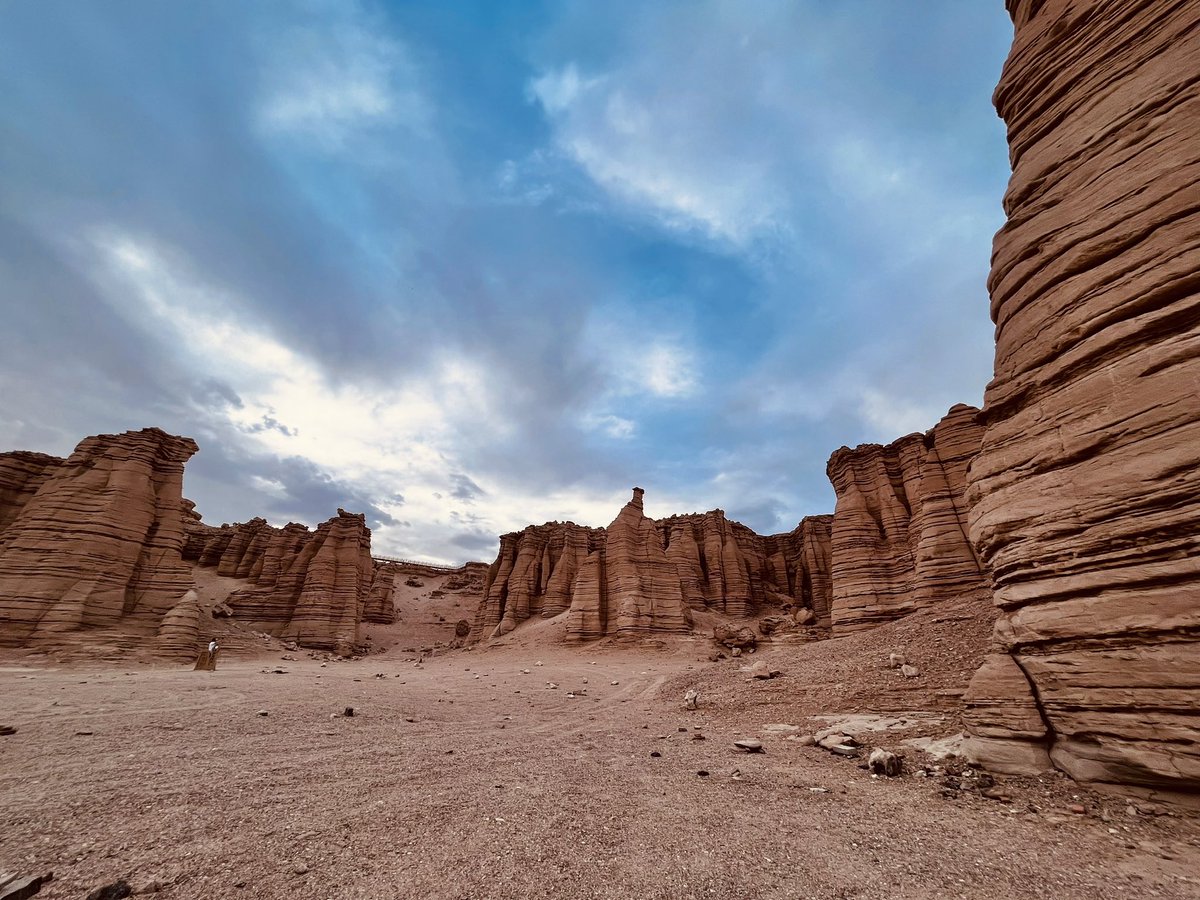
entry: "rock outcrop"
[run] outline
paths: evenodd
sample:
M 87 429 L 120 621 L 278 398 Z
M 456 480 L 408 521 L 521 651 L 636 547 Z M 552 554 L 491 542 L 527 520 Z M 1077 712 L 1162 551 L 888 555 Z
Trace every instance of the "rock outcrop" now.
M 202 566 L 215 567 L 219 575 L 244 579 L 249 586 L 230 595 L 227 602 L 241 622 L 282 638 L 295 640 L 303 646 L 349 654 L 358 643 L 358 628 L 370 609 L 374 621 L 386 621 L 386 606 L 381 597 L 370 603 L 376 568 L 370 552 L 370 533 L 363 515 L 342 511 L 313 531 L 296 522 L 277 529 L 262 519 L 217 528 L 192 522 L 184 555 Z
M 17 510 L 0 534 L 0 645 L 17 646 L 64 631 L 119 625 L 133 635 L 155 636 L 165 615 L 177 607 L 192 585 L 190 569 L 183 561 L 182 484 L 184 463 L 198 450 L 194 441 L 152 428 L 118 435 L 98 435 L 84 439 L 66 461 L 35 454 L 6 454 L 2 466 L 5 510 Z
M 982 450 L 970 468 L 969 528 L 972 541 L 993 576 L 997 606 L 996 655 L 983 666 L 967 693 L 970 754 L 1004 771 L 1029 771 L 1054 765 L 1080 780 L 1127 785 L 1194 799 L 1200 789 L 1200 190 L 1200 4 L 1179 1 L 1009 0 L 1016 36 L 994 100 L 1007 127 L 1013 173 L 1005 199 L 1008 221 L 995 238 L 989 287 L 997 337 L 995 375 L 984 397 Z
M 620 637 L 633 637 L 662 633 L 680 633 L 690 630 L 691 619 L 684 602 L 679 574 L 663 547 L 655 522 L 643 514 L 643 490 L 634 487 L 632 498 L 606 530 L 602 578 L 593 589 L 584 581 L 572 601 L 567 621 L 567 637 L 584 639 L 594 636 L 587 622 L 598 613 L 610 633 Z M 592 608 L 592 598 L 599 598 L 600 610 Z
M 967 538 L 965 494 L 967 467 L 979 449 L 983 431 L 975 408 L 958 404 L 929 432 L 908 435 L 886 446 L 874 444 L 839 449 L 831 456 L 826 469 L 837 495 L 831 538 L 832 624 L 835 635 L 867 628 L 964 593 L 987 590 L 988 581 Z
M 808 517 L 790 533 L 763 537 L 718 510 L 653 521 L 643 515 L 640 490 L 607 528 L 591 528 L 570 523 L 549 523 L 502 536 L 499 555 L 489 569 L 473 631 L 476 638 L 506 633 L 532 616 L 552 617 L 568 610 L 567 635 L 580 641 L 609 635 L 634 636 L 687 630 L 688 610 L 710 610 L 738 617 L 791 608 L 812 610 L 811 623 L 828 628 L 831 603 L 829 544 L 832 516 Z
M 42 485 L 64 461 L 62 458 L 28 451 L 16 451 L 0 454 L 0 536 L 16 518 L 20 512 Z
M 393 596 L 395 578 L 399 572 L 399 565 L 392 563 L 376 563 L 372 581 L 364 604 L 362 617 L 364 621 L 379 624 L 393 624 L 395 620 L 395 610 Z

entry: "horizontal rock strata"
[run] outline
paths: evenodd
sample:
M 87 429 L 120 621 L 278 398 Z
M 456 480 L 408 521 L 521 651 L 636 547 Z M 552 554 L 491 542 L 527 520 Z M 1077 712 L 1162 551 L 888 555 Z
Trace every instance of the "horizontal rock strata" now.
M 253 627 L 282 638 L 295 640 L 303 646 L 349 654 L 357 644 L 359 624 L 369 615 L 373 621 L 390 621 L 390 593 L 381 581 L 377 587 L 379 594 L 372 603 L 372 590 L 376 580 L 376 566 L 370 554 L 370 534 L 363 515 L 342 511 L 313 531 L 296 522 L 279 529 L 260 519 L 219 528 L 190 522 L 185 556 L 200 565 L 214 567 L 220 575 L 245 579 L 251 585 L 232 594 L 227 601 L 237 617 Z
M 989 766 L 1024 772 L 1053 764 L 1077 778 L 1197 798 L 1200 777 L 1200 189 L 1200 4 L 1179 1 L 1011 0 L 1016 36 L 994 100 L 1007 125 L 1013 173 L 1005 199 L 1008 222 L 996 236 L 989 287 L 997 337 L 995 376 L 985 395 L 982 448 L 971 469 L 969 529 L 972 541 L 994 575 L 997 655 L 977 675 L 968 692 L 970 752 Z
M 64 461 L 61 457 L 26 451 L 16 451 L 0 454 L 0 537 L 42 485 Z
M 964 593 L 988 590 L 988 581 L 967 537 L 966 471 L 978 450 L 983 431 L 975 408 L 958 404 L 926 434 L 911 434 L 887 445 L 870 444 L 836 450 L 826 467 L 837 496 L 831 536 L 832 623 L 835 635 L 867 628 Z
M 768 608 L 793 607 L 813 610 L 813 618 L 828 627 L 830 611 L 829 516 L 808 517 L 791 533 L 762 537 L 740 523 L 728 520 L 722 511 L 677 516 L 655 521 L 644 516 L 639 492 L 608 528 L 591 528 L 570 523 L 549 523 L 502 536 L 499 555 L 488 571 L 483 597 L 473 630 L 475 637 L 506 633 L 531 616 L 551 617 L 569 610 L 566 633 L 576 639 L 591 639 L 611 634 L 629 637 L 687 630 L 688 610 L 708 609 L 734 616 L 754 616 Z
M 190 567 L 183 562 L 182 481 L 184 463 L 198 450 L 194 441 L 151 428 L 117 435 L 97 435 L 83 440 L 65 462 L 37 454 L 6 454 L 2 465 L 6 509 L 17 511 L 0 534 L 0 643 L 11 646 L 86 628 L 121 626 L 133 634 L 156 635 L 164 616 L 179 605 L 192 586 Z

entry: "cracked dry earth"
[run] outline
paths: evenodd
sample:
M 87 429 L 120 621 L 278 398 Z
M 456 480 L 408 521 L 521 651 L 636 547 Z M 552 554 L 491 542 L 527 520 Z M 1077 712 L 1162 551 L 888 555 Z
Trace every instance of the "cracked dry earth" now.
M 123 877 L 136 887 L 158 880 L 166 898 L 733 898 L 989 898 L 1200 897 L 1200 826 L 1190 814 L 1143 815 L 1120 799 L 1095 795 L 1060 779 L 1001 780 L 1013 800 L 999 803 L 969 793 L 945 800 L 936 780 L 912 775 L 921 762 L 910 750 L 907 776 L 876 780 L 856 765 L 762 727 L 789 721 L 782 698 L 758 708 L 735 661 L 708 662 L 703 644 L 684 644 L 669 650 L 508 648 L 452 653 L 417 664 L 402 657 L 341 662 L 228 659 L 212 674 L 169 665 L 52 668 L 15 653 L 0 661 L 0 720 L 19 729 L 0 739 L 0 871 L 55 875 L 38 897 L 76 898 Z M 770 685 L 800 684 L 804 647 L 770 654 L 790 674 Z M 694 676 L 704 686 L 700 710 L 684 711 L 677 688 Z M 731 741 L 758 736 L 767 752 L 742 754 Z

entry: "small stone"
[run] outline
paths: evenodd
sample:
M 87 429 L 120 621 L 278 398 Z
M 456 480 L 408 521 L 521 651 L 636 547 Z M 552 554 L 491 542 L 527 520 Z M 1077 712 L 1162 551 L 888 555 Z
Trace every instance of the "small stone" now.
M 698 770 L 696 774 L 700 777 L 708 777 L 710 773 L 706 770 Z
M 702 733 L 696 733 L 691 734 L 691 740 L 696 741 L 702 741 L 706 739 Z
M 295 864 L 293 868 L 293 873 L 300 875 L 307 874 L 309 871 L 309 866 L 304 862 L 302 861 Z
M 259 710 L 256 714 L 261 717 L 266 717 L 270 714 L 268 710 Z
M 835 746 L 844 745 L 852 745 L 855 743 L 854 739 L 850 736 L 840 732 L 835 732 L 822 737 L 816 742 L 818 746 L 830 750 Z
M 156 876 L 151 876 L 134 885 L 134 894 L 138 895 L 152 893 L 157 893 L 163 891 L 165 887 L 164 883 Z
M 417 719 L 414 717 L 406 717 L 404 722 L 413 723 L 417 722 Z
M 616 686 L 620 684 L 620 682 L 616 680 L 610 682 L 611 686 Z
M 830 752 L 848 758 L 855 758 L 859 756 L 860 750 L 858 747 L 847 744 L 841 744 L 828 748 Z
M 122 900 L 132 895 L 132 887 L 123 879 L 108 885 L 97 889 L 87 895 L 87 900 Z
M 699 693 L 696 689 L 690 689 L 684 694 L 685 708 L 691 710 L 698 709 Z
M 765 751 L 761 742 L 755 739 L 740 739 L 733 742 L 734 746 L 748 753 L 760 753 Z
M 890 668 L 899 668 L 906 664 L 906 659 L 903 653 L 889 653 L 888 663 Z
M 349 706 L 344 708 L 343 717 L 355 717 L 355 707 Z
M 649 755 L 653 758 L 661 758 L 661 752 L 657 751 L 651 751 Z
M 15 726 L 5 725 L 0 725 L 0 736 L 7 735 L 11 735 L 17 733 L 17 729 Z
M 1081 804 L 1070 804 L 1067 810 L 1076 815 L 1083 815 L 1087 813 L 1086 807 Z
M 901 674 L 906 678 L 914 678 L 919 676 L 919 670 L 915 667 L 904 663 L 900 668 Z
M 902 766 L 902 759 L 895 754 L 881 748 L 875 748 L 868 758 L 867 764 L 870 771 L 875 774 L 881 774 L 887 777 L 895 777 L 901 774 Z
M 735 647 L 731 649 L 730 654 L 733 657 L 740 657 L 742 652 L 740 648 Z

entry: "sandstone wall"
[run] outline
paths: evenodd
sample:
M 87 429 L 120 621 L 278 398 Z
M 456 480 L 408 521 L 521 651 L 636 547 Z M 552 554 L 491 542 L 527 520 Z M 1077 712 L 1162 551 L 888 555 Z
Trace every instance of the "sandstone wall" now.
M 65 460 L 61 458 L 27 451 L 15 451 L 0 454 L 0 535 L 13 522 L 30 499 L 35 495 L 42 485 Z
M 17 511 L 0 534 L 0 644 L 15 646 L 55 634 L 87 628 L 120 625 L 132 633 L 155 635 L 166 613 L 177 608 L 192 585 L 190 569 L 183 561 L 182 483 L 184 463 L 197 451 L 195 442 L 154 429 L 85 438 L 65 462 L 35 454 L 6 454 L 2 470 L 7 509 Z M 185 612 L 181 608 L 175 618 L 177 626 Z
M 215 567 L 219 575 L 245 579 L 249 586 L 232 594 L 227 601 L 242 622 L 274 635 L 295 640 L 305 647 L 350 653 L 357 643 L 359 623 L 370 614 L 372 621 L 389 621 L 390 590 L 384 603 L 382 581 L 378 586 L 374 604 L 371 600 L 377 569 L 370 552 L 370 533 L 363 514 L 339 513 L 313 531 L 296 522 L 277 529 L 259 517 L 246 523 L 213 527 L 190 521 L 184 556 L 203 566 Z
M 987 580 L 967 537 L 965 491 L 967 466 L 978 451 L 983 431 L 976 408 L 957 404 L 930 432 L 908 435 L 888 445 L 871 444 L 834 451 L 826 469 L 837 496 L 831 535 L 832 623 L 835 634 L 861 630 L 907 614 L 931 604 L 969 592 L 987 590 Z
M 502 536 L 498 558 L 489 568 L 473 632 L 475 638 L 506 633 L 531 616 L 551 617 L 568 610 L 567 633 L 574 639 L 592 639 L 610 634 L 628 636 L 687 630 L 688 610 L 710 609 L 734 616 L 752 616 L 785 606 L 811 609 L 820 625 L 828 628 L 831 603 L 829 544 L 832 517 L 808 517 L 791 533 L 762 537 L 742 524 L 728 520 L 722 511 L 677 516 L 655 521 L 644 516 L 640 495 L 634 498 L 608 528 L 590 528 L 570 523 L 549 523 Z
M 979 671 L 967 695 L 972 754 L 995 768 L 1026 772 L 1053 764 L 1078 778 L 1197 796 L 1200 780 L 1200 188 L 1200 4 L 1180 0 L 1024 0 L 1008 3 L 1017 30 L 994 100 L 1007 125 L 1013 173 L 1004 203 L 1009 220 L 995 238 L 989 287 L 997 337 L 995 376 L 985 395 L 982 450 L 970 470 L 970 535 L 995 582 L 997 654 Z

